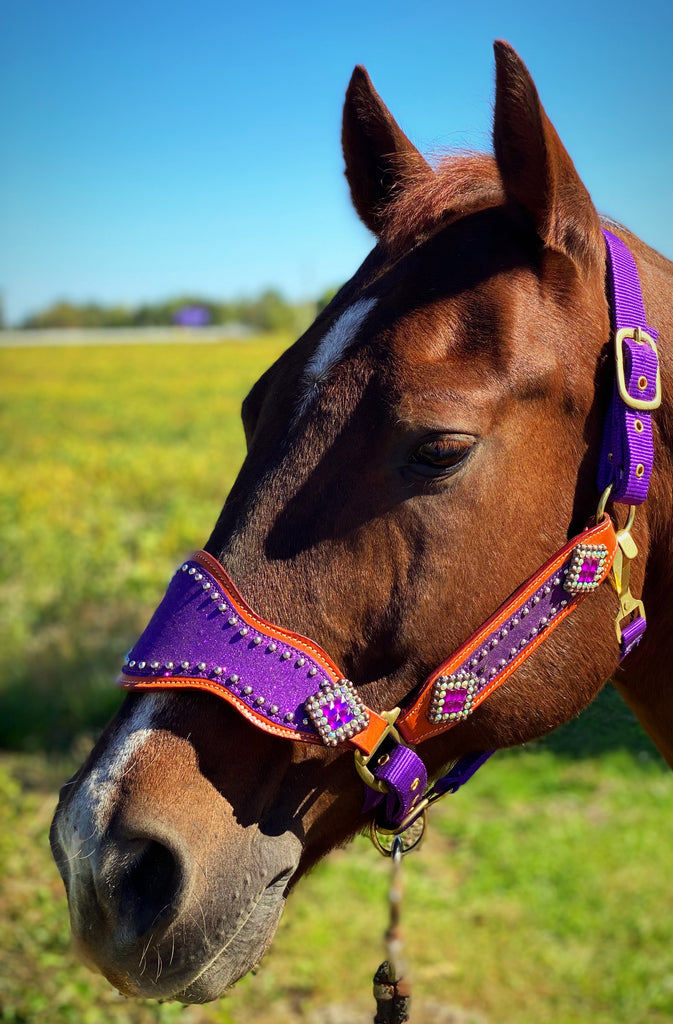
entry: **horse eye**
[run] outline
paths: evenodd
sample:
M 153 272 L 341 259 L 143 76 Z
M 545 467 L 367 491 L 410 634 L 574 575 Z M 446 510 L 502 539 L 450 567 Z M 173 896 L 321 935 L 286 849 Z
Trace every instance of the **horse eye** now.
M 438 437 L 427 440 L 417 447 L 410 456 L 409 463 L 413 471 L 425 477 L 433 477 L 446 476 L 457 470 L 464 461 L 472 449 L 472 442 L 455 438 Z

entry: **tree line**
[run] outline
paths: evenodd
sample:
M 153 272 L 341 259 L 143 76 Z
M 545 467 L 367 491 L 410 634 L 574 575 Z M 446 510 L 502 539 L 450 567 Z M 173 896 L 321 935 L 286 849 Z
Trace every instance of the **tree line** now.
M 61 300 L 25 318 L 19 326 L 25 329 L 72 328 L 110 328 L 168 326 L 180 322 L 180 311 L 198 309 L 204 312 L 203 321 L 212 325 L 241 324 L 260 331 L 290 330 L 296 332 L 304 330 L 319 311 L 327 305 L 338 289 L 326 289 L 315 301 L 290 302 L 277 289 L 266 289 L 257 296 L 229 301 L 218 301 L 192 295 L 178 296 L 163 302 L 141 304 L 136 306 L 110 305 L 95 303 L 77 303 Z

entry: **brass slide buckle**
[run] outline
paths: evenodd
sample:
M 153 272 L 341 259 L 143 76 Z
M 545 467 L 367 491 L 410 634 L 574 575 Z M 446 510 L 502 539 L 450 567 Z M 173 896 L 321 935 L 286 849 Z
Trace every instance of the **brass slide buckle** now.
M 617 384 L 620 397 L 625 404 L 634 410 L 651 411 L 657 409 L 661 403 L 661 385 L 659 365 L 657 360 L 655 395 L 650 399 L 641 399 L 632 397 L 628 391 L 625 378 L 623 344 L 624 340 L 633 340 L 640 344 L 648 344 L 657 356 L 658 352 L 656 343 L 652 337 L 640 327 L 634 328 L 623 328 L 617 331 L 615 339 L 615 359 Z

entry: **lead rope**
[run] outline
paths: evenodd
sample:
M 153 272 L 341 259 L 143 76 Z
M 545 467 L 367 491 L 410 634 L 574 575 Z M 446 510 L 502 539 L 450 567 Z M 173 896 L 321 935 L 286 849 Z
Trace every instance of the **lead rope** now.
M 394 836 L 389 853 L 385 854 L 390 857 L 392 869 L 390 887 L 388 892 L 389 924 L 385 934 L 385 942 L 387 958 L 379 967 L 373 979 L 373 991 L 376 1002 L 376 1013 L 373 1024 L 403 1024 L 410 1020 L 411 988 L 406 973 L 406 965 L 403 958 L 403 944 L 400 920 L 403 891 L 402 876 L 402 859 L 405 852 L 401 836 Z

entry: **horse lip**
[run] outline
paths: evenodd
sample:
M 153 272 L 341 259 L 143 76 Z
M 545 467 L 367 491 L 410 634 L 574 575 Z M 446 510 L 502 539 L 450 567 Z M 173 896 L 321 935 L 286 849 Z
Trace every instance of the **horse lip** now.
M 105 969 L 84 950 L 78 949 L 78 955 L 93 968 L 102 972 L 108 980 L 125 996 L 173 1001 L 189 1004 L 204 1003 L 215 999 L 259 963 L 271 942 L 283 908 L 287 886 L 296 869 L 295 864 L 276 874 L 260 892 L 241 922 L 232 934 L 228 936 L 224 945 L 218 949 L 186 984 L 184 976 L 186 972 L 179 967 L 163 969 L 158 976 L 133 977 L 126 968 L 113 968 Z M 273 901 L 272 907 L 280 909 L 272 917 L 269 930 L 260 927 L 263 937 L 263 943 L 256 947 L 252 958 L 243 964 L 239 960 L 222 982 L 206 980 L 206 976 L 227 953 L 231 946 L 244 931 L 266 898 Z
M 276 874 L 261 892 L 244 919 L 236 930 L 227 940 L 225 944 L 201 969 L 186 987 L 175 994 L 172 998 L 188 1004 L 208 1002 L 218 997 L 247 973 L 258 965 L 272 941 L 283 907 L 289 882 L 296 870 L 296 864 Z M 227 952 L 231 946 L 241 934 L 260 907 L 266 897 L 275 898 L 275 904 L 281 908 L 266 936 L 263 946 L 250 963 L 246 963 L 243 969 L 233 973 L 223 985 L 218 985 L 216 990 L 212 991 L 205 985 L 199 984 L 218 962 Z

